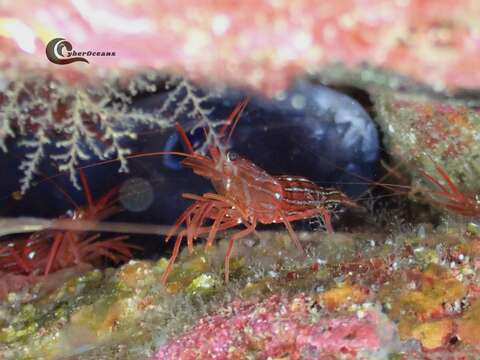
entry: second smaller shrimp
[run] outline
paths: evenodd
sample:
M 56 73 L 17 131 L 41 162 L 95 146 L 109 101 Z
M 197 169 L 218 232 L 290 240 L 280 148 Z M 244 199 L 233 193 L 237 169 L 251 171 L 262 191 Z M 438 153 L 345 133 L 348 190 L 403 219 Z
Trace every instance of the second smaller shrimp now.
M 103 258 L 107 258 L 116 263 L 121 261 L 128 260 L 132 257 L 132 250 L 139 248 L 125 242 L 128 236 L 121 236 L 105 239 L 100 239 L 98 234 L 92 234 L 86 231 L 62 230 L 41 230 L 33 233 L 27 237 L 17 238 L 0 243 L 0 271 L 12 274 L 37 275 L 41 274 L 46 275 L 54 271 L 84 263 L 94 264 Z M 114 198 L 117 194 L 117 187 L 111 190 L 97 200 L 94 200 L 90 192 L 88 182 L 83 170 L 80 170 L 80 176 L 87 204 L 83 207 L 76 206 L 71 217 L 71 221 L 82 220 L 102 220 L 118 212 L 120 209 L 114 205 Z
M 430 182 L 435 188 L 435 190 L 427 190 L 420 189 L 420 192 L 425 194 L 429 197 L 429 201 L 434 204 L 457 214 L 467 217 L 480 217 L 480 194 L 468 193 L 462 192 L 450 177 L 445 169 L 431 159 L 437 172 L 440 176 L 441 180 L 423 170 L 420 171 L 422 176 Z M 447 185 L 441 184 L 442 179 Z

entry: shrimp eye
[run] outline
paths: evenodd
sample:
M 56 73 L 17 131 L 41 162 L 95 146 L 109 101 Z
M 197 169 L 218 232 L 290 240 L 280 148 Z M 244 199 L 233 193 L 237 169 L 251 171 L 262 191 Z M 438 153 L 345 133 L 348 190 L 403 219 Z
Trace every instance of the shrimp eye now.
M 238 159 L 239 159 L 239 155 L 236 152 L 230 151 L 227 154 L 227 159 L 230 161 L 234 161 Z

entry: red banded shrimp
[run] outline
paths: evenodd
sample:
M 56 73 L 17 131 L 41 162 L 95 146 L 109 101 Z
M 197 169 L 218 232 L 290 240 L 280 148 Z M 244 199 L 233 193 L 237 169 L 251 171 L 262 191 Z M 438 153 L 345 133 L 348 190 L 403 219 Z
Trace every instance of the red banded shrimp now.
M 195 152 L 183 128 L 177 125 L 177 129 L 189 153 L 168 153 L 186 156 L 181 165 L 191 168 L 194 173 L 210 180 L 216 192 L 201 195 L 183 194 L 183 197 L 194 200 L 193 204 L 186 209 L 172 226 L 166 237 L 167 243 L 184 223 L 187 228 L 178 232 L 173 251 L 161 281 L 165 284 L 178 254 L 182 240 L 186 237 L 188 247 L 192 248 L 193 240 L 204 234 L 208 234 L 206 246 L 210 246 L 218 230 L 226 230 L 242 224 L 245 228 L 235 233 L 230 237 L 224 261 L 225 281 L 229 280 L 229 262 L 235 241 L 254 232 L 258 224 L 283 223 L 296 247 L 303 253 L 303 248 L 290 222 L 318 216 L 322 217 L 329 231 L 333 231 L 331 224 L 329 211 L 337 205 L 358 206 L 339 190 L 318 186 L 308 179 L 286 176 L 272 176 L 249 160 L 243 158 L 231 151 L 224 152 L 216 145 L 208 146 L 208 156 Z M 221 145 L 227 148 L 227 143 L 248 102 L 244 101 L 238 104 L 228 118 L 218 135 L 222 141 L 229 126 L 230 132 L 226 140 Z M 210 226 L 203 226 L 206 220 L 214 221 Z

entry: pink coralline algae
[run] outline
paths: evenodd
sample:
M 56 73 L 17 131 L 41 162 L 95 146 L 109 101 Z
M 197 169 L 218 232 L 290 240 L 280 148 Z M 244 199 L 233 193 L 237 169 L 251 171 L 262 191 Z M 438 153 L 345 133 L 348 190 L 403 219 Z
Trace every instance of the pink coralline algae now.
M 260 303 L 235 301 L 215 314 L 201 320 L 184 334 L 172 340 L 160 348 L 152 360 L 177 359 L 242 359 L 251 354 L 257 359 L 286 356 L 290 359 L 317 359 L 321 357 L 341 354 L 345 358 L 353 358 L 359 355 L 374 355 L 381 351 L 386 352 L 394 347 L 396 335 L 394 326 L 389 323 L 380 312 L 373 308 L 351 315 L 346 315 L 335 318 L 320 316 L 321 310 L 316 309 L 317 302 L 302 293 L 291 298 L 284 296 L 275 295 Z M 381 327 L 382 335 L 377 331 Z
M 0 45 L 3 57 L 0 63 L 18 66 L 19 61 L 8 50 L 25 54 L 37 66 L 49 65 L 45 57 L 45 43 L 60 35 L 71 42 L 75 50 L 115 51 L 115 57 L 92 57 L 90 65 L 83 63 L 73 66 L 61 67 L 51 64 L 57 72 L 75 68 L 89 71 L 96 66 L 111 66 L 124 69 L 143 67 L 180 70 L 195 79 L 218 80 L 250 86 L 268 92 L 283 90 L 290 79 L 305 70 L 339 62 L 351 67 L 366 63 L 398 72 L 437 87 L 455 87 L 476 88 L 480 82 L 480 34 L 478 27 L 480 4 L 477 0 L 443 0 L 433 1 L 417 0 L 257 1 L 204 1 L 186 0 L 164 1 L 145 0 L 141 2 L 113 0 L 99 2 L 89 0 L 81 1 L 44 0 L 33 2 L 3 2 L 0 6 Z

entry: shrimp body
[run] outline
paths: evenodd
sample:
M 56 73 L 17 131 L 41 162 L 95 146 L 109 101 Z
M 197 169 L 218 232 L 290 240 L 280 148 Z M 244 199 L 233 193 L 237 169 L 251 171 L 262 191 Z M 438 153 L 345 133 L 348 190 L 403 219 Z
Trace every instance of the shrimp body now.
M 319 207 L 323 207 L 327 210 L 334 210 L 340 205 L 359 206 L 351 200 L 343 193 L 337 189 L 333 188 L 328 188 L 322 187 L 310 180 L 302 177 L 295 176 L 284 175 L 276 177 L 280 183 L 284 192 L 284 196 L 282 208 L 286 211 L 287 215 L 294 215 L 302 212 L 306 210 L 314 209 Z
M 209 146 L 209 156 L 199 154 L 194 151 L 183 128 L 176 126 L 190 154 L 184 154 L 183 166 L 191 168 L 194 173 L 210 180 L 217 193 L 206 193 L 201 196 L 193 194 L 183 194 L 181 196 L 196 201 L 186 209 L 171 228 L 166 238 L 166 242 L 171 238 L 182 224 L 186 223 L 186 229 L 178 232 L 172 255 L 161 280 L 165 284 L 179 251 L 181 240 L 186 237 L 189 249 L 193 249 L 193 240 L 201 235 L 208 234 L 207 247 L 211 246 L 217 232 L 221 230 L 226 230 L 242 224 L 246 227 L 231 236 L 225 257 L 225 281 L 228 282 L 229 274 L 229 261 L 234 242 L 238 239 L 246 236 L 254 231 L 258 223 L 266 224 L 283 223 L 296 247 L 303 253 L 302 245 L 289 222 L 321 215 L 329 232 L 333 232 L 329 211 L 339 204 L 356 205 L 347 196 L 335 189 L 323 188 L 304 178 L 285 176 L 272 176 L 252 162 L 232 152 L 222 153 L 218 146 Z M 230 125 L 234 118 L 238 116 L 246 105 L 243 101 L 232 113 L 227 121 L 226 126 Z M 214 221 L 210 226 L 203 226 L 206 220 Z M 219 138 L 222 138 L 226 127 L 221 130 Z
M 229 152 L 218 164 L 211 160 L 207 161 L 204 159 L 188 159 L 183 160 L 182 164 L 187 167 L 191 167 L 196 174 L 207 178 L 211 180 L 213 186 L 218 194 L 226 199 L 238 210 L 238 214 L 243 218 L 251 222 L 255 220 L 264 224 L 270 224 L 278 218 L 282 208 L 281 203 L 283 196 L 283 191 L 281 183 L 274 177 L 250 161 L 240 157 L 233 152 Z

